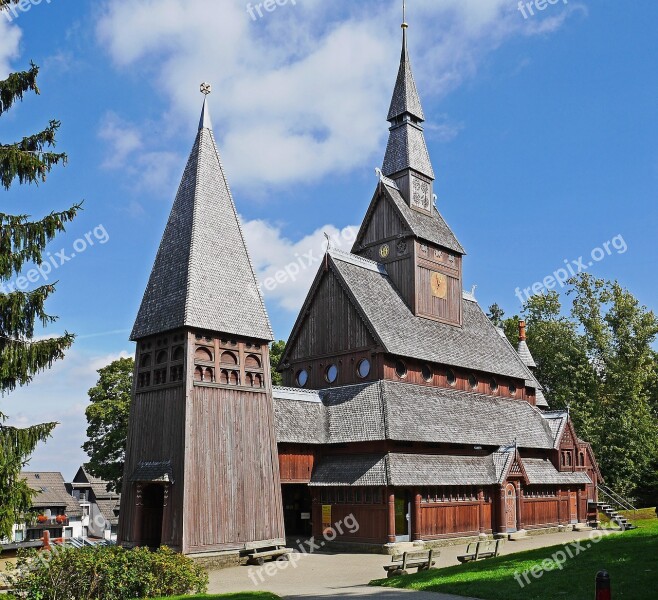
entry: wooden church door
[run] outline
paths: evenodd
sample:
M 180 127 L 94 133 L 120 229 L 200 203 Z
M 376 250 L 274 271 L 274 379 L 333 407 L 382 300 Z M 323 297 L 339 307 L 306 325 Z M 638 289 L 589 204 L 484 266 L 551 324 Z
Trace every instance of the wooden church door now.
M 505 499 L 506 519 L 506 526 L 508 531 L 516 531 L 517 527 L 516 500 L 516 490 L 513 484 L 509 483 L 506 487 Z
M 570 519 L 571 523 L 578 523 L 577 506 L 577 492 L 569 492 Z

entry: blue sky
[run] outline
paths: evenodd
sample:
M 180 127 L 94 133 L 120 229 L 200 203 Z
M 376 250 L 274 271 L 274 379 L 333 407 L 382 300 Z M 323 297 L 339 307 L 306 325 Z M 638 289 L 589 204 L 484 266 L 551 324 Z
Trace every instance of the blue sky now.
M 49 332 L 75 331 L 80 337 L 66 359 L 27 387 L 0 400 L 0 409 L 19 425 L 53 419 L 62 422 L 53 439 L 35 453 L 31 469 L 61 471 L 69 478 L 84 458 L 86 390 L 94 384 L 97 370 L 116 357 L 133 353 L 128 337 L 196 128 L 202 99 L 197 88 L 203 80 L 213 83 L 211 103 L 215 132 L 260 279 L 265 280 L 309 255 L 321 256 L 325 231 L 345 238 L 360 223 L 375 188 L 374 168 L 381 164 L 387 136 L 386 114 L 399 61 L 401 8 L 399 1 L 290 0 L 252 20 L 243 0 L 122 0 L 86 1 L 45 0 L 9 20 L 0 15 L 0 76 L 38 62 L 42 96 L 29 98 L 0 119 L 0 138 L 4 143 L 41 128 L 51 118 L 61 119 L 60 148 L 69 152 L 70 164 L 50 175 L 46 185 L 3 193 L 3 210 L 40 215 L 85 199 L 85 212 L 52 244 L 51 253 L 77 254 L 48 276 L 60 282 L 48 309 L 61 317 Z M 438 207 L 467 250 L 464 287 L 478 286 L 476 295 L 483 308 L 497 301 L 512 315 L 521 307 L 514 290 L 528 288 L 581 257 L 593 275 L 617 279 L 647 305 L 656 310 L 656 240 L 658 181 L 657 53 L 655 29 L 658 4 L 649 0 L 632 2 L 562 0 L 524 18 L 515 0 L 408 0 L 412 63 L 427 118 L 426 134 L 437 177 Z M 286 339 L 317 267 L 315 263 L 265 294 L 276 337 Z

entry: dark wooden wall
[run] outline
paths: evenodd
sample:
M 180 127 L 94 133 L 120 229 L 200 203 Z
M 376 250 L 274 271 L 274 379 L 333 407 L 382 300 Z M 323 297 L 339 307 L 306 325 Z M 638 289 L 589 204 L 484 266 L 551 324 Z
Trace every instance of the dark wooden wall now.
M 350 301 L 334 273 L 330 270 L 323 274 L 315 299 L 305 315 L 298 335 L 288 350 L 288 359 L 292 364 L 299 360 L 308 360 L 316 357 L 332 355 L 342 352 L 368 348 L 374 346 L 374 339 Z
M 162 536 L 162 543 L 181 551 L 183 544 L 183 506 L 185 438 L 186 427 L 185 422 L 186 399 L 184 386 L 179 384 L 161 389 L 136 394 L 131 407 L 127 445 L 123 492 L 121 499 L 118 539 L 130 546 L 140 542 L 140 519 L 136 485 L 130 483 L 129 479 L 137 467 L 137 462 L 148 461 L 172 461 L 174 484 L 170 489 L 168 502 L 164 512 Z
M 310 446 L 297 446 L 279 445 L 278 456 L 279 454 L 280 475 L 282 483 L 307 483 L 310 481 L 315 460 L 316 451 Z
M 272 402 L 269 395 L 221 388 L 195 387 L 188 409 L 188 433 L 186 455 L 185 505 L 185 552 L 190 553 L 240 547 L 246 542 L 284 538 L 283 517 L 279 470 L 274 435 Z
M 455 325 L 462 325 L 462 256 L 439 247 L 424 242 L 416 241 L 414 250 L 417 264 L 415 277 L 416 297 L 415 303 L 417 315 Z M 431 278 L 433 273 L 443 274 L 447 281 L 447 295 L 446 299 L 434 297 L 431 286 Z

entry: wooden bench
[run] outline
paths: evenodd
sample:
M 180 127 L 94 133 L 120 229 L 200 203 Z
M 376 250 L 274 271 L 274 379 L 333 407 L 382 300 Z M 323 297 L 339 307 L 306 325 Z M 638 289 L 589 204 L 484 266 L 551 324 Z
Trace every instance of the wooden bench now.
M 260 546 L 252 547 L 246 547 L 245 549 L 247 557 L 248 557 L 247 564 L 252 565 L 257 565 L 262 566 L 266 559 L 279 560 L 277 559 L 289 560 L 289 554 L 292 553 L 292 549 L 291 549 L 279 544 L 275 544 L 271 545 Z
M 430 569 L 436 563 L 433 560 L 433 550 L 431 549 L 428 551 L 404 552 L 403 554 L 392 555 L 392 563 L 383 567 L 387 572 L 387 577 L 406 575 L 408 568 L 417 568 L 419 572 Z M 436 556 L 440 555 L 437 552 Z
M 490 540 L 474 542 L 467 544 L 466 553 L 457 557 L 460 563 L 464 563 L 498 556 L 499 551 L 500 539 L 496 540 Z

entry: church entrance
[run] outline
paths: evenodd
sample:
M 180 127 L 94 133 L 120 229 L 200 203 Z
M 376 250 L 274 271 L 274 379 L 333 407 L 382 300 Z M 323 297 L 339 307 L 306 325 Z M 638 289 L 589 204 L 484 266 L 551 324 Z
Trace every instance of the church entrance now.
M 161 544 L 165 494 L 163 486 L 158 484 L 151 484 L 144 487 L 142 494 L 140 545 L 152 548 L 158 548 Z
M 509 482 L 506 487 L 505 494 L 506 525 L 508 532 L 513 532 L 517 530 L 516 498 L 516 489 L 514 485 Z
M 396 541 L 399 542 L 410 541 L 410 517 L 411 507 L 408 492 L 400 491 L 395 493 L 395 527 Z
M 282 491 L 284 515 L 284 523 L 286 536 L 310 536 L 312 533 L 312 522 L 311 518 L 312 504 L 310 489 L 307 484 L 282 484 Z
M 570 523 L 574 524 L 578 522 L 577 505 L 577 492 L 569 492 L 570 519 Z

